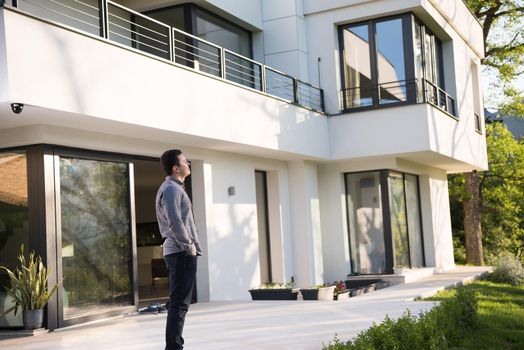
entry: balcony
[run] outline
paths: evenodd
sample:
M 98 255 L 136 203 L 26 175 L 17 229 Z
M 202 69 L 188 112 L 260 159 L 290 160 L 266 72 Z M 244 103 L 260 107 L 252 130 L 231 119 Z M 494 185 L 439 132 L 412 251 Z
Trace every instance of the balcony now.
M 340 98 L 341 104 L 340 109 L 344 112 L 353 112 L 399 105 L 406 105 L 420 103 L 428 103 L 438 108 L 452 117 L 457 118 L 455 101 L 445 90 L 425 79 L 415 79 L 411 80 L 407 80 L 390 82 L 372 86 L 364 86 L 340 90 Z
M 177 65 L 181 65 L 210 76 L 281 99 L 287 102 L 317 112 L 324 113 L 324 98 L 322 90 L 291 76 L 192 35 L 172 27 L 108 0 L 77 0 L 73 1 L 57 0 L 52 1 L 38 0 L 14 0 L 6 2 L 4 6 L 16 8 L 37 18 L 51 21 L 88 34 L 99 36 L 111 42 L 131 48 Z

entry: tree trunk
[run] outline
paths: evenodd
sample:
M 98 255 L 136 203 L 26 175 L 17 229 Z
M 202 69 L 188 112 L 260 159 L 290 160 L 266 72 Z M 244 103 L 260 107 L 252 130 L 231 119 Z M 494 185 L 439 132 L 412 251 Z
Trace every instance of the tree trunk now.
M 466 259 L 466 263 L 478 266 L 484 265 L 482 238 L 482 232 L 480 216 L 480 183 L 478 174 L 476 171 L 471 173 L 465 173 L 465 189 L 469 197 L 464 202 L 464 223 L 465 237 Z

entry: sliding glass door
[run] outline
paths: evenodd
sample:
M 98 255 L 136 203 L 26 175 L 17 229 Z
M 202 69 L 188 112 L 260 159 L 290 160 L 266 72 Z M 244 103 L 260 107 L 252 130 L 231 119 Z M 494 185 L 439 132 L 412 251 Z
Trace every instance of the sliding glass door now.
M 0 265 L 14 269 L 18 264 L 17 256 L 20 251 L 20 246 L 24 244 L 26 253 L 28 249 L 29 234 L 28 231 L 28 186 L 27 159 L 25 151 L 6 151 L 0 153 Z M 13 299 L 8 296 L 3 286 L 10 286 L 10 278 L 3 268 L 0 272 L 0 315 L 13 306 Z M 20 312 L 15 316 L 13 311 L 7 314 L 0 316 L 0 328 L 5 327 L 14 327 L 22 325 L 22 317 Z
M 119 307 L 133 304 L 132 254 L 131 241 L 130 180 L 129 165 L 125 163 L 66 157 L 59 157 L 59 209 L 61 220 L 61 239 L 59 236 L 59 262 L 63 278 L 62 305 L 63 314 L 62 319 L 67 320 L 106 312 Z

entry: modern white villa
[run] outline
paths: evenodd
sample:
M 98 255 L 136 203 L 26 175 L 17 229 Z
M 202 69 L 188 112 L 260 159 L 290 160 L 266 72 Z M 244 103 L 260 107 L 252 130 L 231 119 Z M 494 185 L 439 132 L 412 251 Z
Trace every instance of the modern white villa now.
M 422 271 L 437 273 L 454 267 L 447 174 L 488 169 L 479 70 L 484 51 L 482 27 L 462 1 L 454 0 L 11 0 L 0 2 L 0 265 L 14 266 L 21 244 L 40 253 L 52 271 L 51 284 L 63 279 L 62 286 L 46 307 L 45 325 L 54 329 L 138 310 L 139 302 L 167 296 L 161 243 L 154 210 L 155 193 L 163 178 L 158 158 L 165 149 L 180 148 L 192 164 L 192 174 L 187 184 L 204 252 L 199 260 L 196 301 L 250 300 L 249 290 L 265 282 L 290 282 L 301 288 L 346 279 L 348 275 L 393 277 L 402 268 L 407 275 Z M 21 315 L 0 316 L 0 328 L 21 326 Z M 2 289 L 0 293 L 0 313 L 12 304 Z M 10 283 L 7 275 L 0 271 L 0 284 Z

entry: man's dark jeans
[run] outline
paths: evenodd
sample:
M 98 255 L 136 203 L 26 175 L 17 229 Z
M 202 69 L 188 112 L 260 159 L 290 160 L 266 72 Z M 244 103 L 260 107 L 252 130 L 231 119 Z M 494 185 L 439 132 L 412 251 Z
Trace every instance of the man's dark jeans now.
M 182 334 L 185 319 L 191 300 L 193 287 L 195 283 L 197 264 L 197 256 L 188 256 L 185 252 L 170 254 L 164 257 L 169 273 L 170 299 L 166 328 L 166 350 L 178 350 L 183 349 L 184 340 Z

